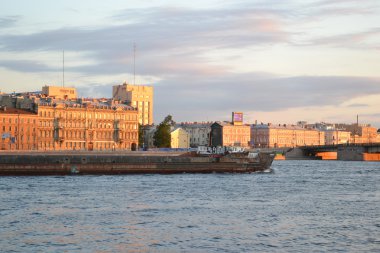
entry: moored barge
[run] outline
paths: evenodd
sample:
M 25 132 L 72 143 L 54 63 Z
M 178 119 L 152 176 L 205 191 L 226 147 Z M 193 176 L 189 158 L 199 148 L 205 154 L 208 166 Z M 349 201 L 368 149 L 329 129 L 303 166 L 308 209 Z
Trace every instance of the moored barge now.
M 264 171 L 270 168 L 274 157 L 274 153 L 250 153 L 246 152 L 237 154 L 215 155 L 201 155 L 194 153 L 187 153 L 171 155 L 167 154 L 159 154 L 144 152 L 114 153 L 92 152 L 81 151 L 73 153 L 49 152 L 44 153 L 36 152 L 14 153 L 0 153 L 0 175 L 60 175 L 83 174 L 100 174 L 104 175 L 121 174 L 163 174 L 186 173 L 247 173 Z

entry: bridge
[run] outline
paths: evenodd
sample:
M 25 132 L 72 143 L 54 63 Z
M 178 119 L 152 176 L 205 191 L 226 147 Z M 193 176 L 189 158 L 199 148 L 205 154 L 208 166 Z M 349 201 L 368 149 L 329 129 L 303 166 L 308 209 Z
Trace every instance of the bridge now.
M 295 159 L 299 158 L 308 159 L 306 158 L 313 159 L 333 160 L 354 161 L 380 161 L 380 143 L 352 143 L 348 144 L 328 145 L 306 146 L 301 146 L 290 150 L 286 155 L 286 159 Z

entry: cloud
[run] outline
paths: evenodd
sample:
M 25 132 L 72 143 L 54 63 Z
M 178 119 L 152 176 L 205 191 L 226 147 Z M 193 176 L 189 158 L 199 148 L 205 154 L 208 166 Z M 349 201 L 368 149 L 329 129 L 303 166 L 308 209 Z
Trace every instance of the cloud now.
M 115 19 L 125 21 L 114 26 L 91 28 L 73 28 L 69 27 L 32 34 L 0 36 L 3 50 L 14 51 L 47 50 L 91 51 L 100 59 L 104 58 L 104 52 L 108 57 L 110 53 L 115 57 L 122 55 L 129 51 L 133 42 L 137 43 L 141 53 L 152 54 L 152 51 L 171 54 L 179 49 L 182 51 L 205 50 L 213 48 L 247 47 L 254 44 L 283 42 L 287 40 L 288 34 L 282 30 L 280 17 L 275 12 L 263 11 L 258 11 L 254 9 L 217 10 L 161 9 L 130 10 L 116 16 Z
M 367 107 L 370 105 L 366 104 L 362 104 L 356 103 L 358 104 L 352 104 L 346 106 L 348 107 Z
M 375 117 L 380 118 L 380 113 L 374 113 L 372 114 L 362 114 L 359 116 L 373 117 Z
M 235 73 L 232 65 L 238 61 L 240 54 L 250 55 L 252 48 L 264 48 L 271 51 L 272 46 L 287 44 L 294 47 L 293 37 L 301 21 L 317 17 L 324 18 L 323 14 L 332 16 L 336 14 L 342 16 L 350 13 L 365 14 L 370 11 L 368 1 L 362 8 L 356 9 L 354 1 L 350 1 L 354 6 L 342 6 L 338 0 L 332 8 L 327 1 L 320 1 L 308 10 L 309 5 L 287 4 L 277 5 L 278 1 L 265 2 L 260 5 L 245 3 L 228 8 L 200 9 L 168 8 L 152 8 L 123 10 L 111 17 L 114 25 L 93 27 L 66 27 L 29 34 L 0 34 L 0 50 L 7 55 L 36 52 L 67 52 L 84 55 L 85 63 L 66 61 L 65 70 L 77 76 L 101 77 L 133 74 L 133 42 L 137 44 L 136 59 L 137 74 L 144 77 L 151 77 L 159 81 L 153 84 L 155 88 L 155 111 L 159 119 L 169 114 L 180 115 L 180 120 L 194 120 L 205 115 L 216 120 L 215 115 L 229 114 L 232 110 L 265 112 L 312 106 L 340 106 L 343 102 L 356 97 L 372 94 L 380 94 L 380 83 L 378 79 L 336 76 L 308 76 L 282 77 L 266 73 Z M 308 37 L 305 44 L 354 47 L 371 46 L 367 41 L 377 37 L 380 31 L 378 27 L 355 33 L 350 31 L 340 35 L 315 38 L 314 34 Z M 5 59 L 0 60 L 0 67 L 16 71 L 37 73 L 61 71 L 61 67 L 53 67 L 47 62 L 29 58 L 25 60 Z M 112 83 L 96 81 L 90 85 L 78 87 L 81 96 L 111 96 Z M 10 25 L 17 20 L 0 20 L 0 26 Z M 237 55 L 233 63 L 229 63 L 228 56 Z M 227 56 L 222 54 L 229 50 L 234 52 Z M 252 66 L 260 63 L 253 60 Z M 296 24 L 292 28 L 289 23 Z
M 59 70 L 59 69 L 46 65 L 45 64 L 30 60 L 0 60 L 0 67 L 1 67 L 20 72 L 54 72 Z
M 342 4 L 346 6 L 346 5 L 353 4 L 358 5 L 358 3 L 360 3 L 360 5 L 370 4 L 374 4 L 375 2 L 372 0 L 362 0 L 359 2 L 357 0 L 319 0 L 321 1 L 317 1 L 313 4 L 311 5 L 318 6 L 325 6 L 338 5 L 342 5 Z
M 67 71 L 77 72 L 89 75 L 132 73 L 133 57 L 132 48 L 133 42 L 137 43 L 136 64 L 140 75 L 154 75 L 165 76 L 183 72 L 201 73 L 222 73 L 228 68 L 222 64 L 210 64 L 208 58 L 204 56 L 212 51 L 248 48 L 252 46 L 281 43 L 287 42 L 289 35 L 283 28 L 281 12 L 276 10 L 248 8 L 244 8 L 201 10 L 166 8 L 135 10 L 126 10 L 112 17 L 117 25 L 91 28 L 68 27 L 31 34 L 15 35 L 0 35 L 0 47 L 2 51 L 13 53 L 20 53 L 34 51 L 61 51 L 80 52 L 93 62 L 89 64 L 75 64 L 75 67 L 67 63 Z M 28 71 L 25 62 L 12 60 L 2 60 L 2 67 L 14 70 Z M 40 63 L 35 64 L 40 68 L 32 67 L 30 71 L 44 68 Z M 46 72 L 51 70 L 46 66 Z M 28 65 L 34 65 L 30 61 Z
M 11 27 L 16 24 L 19 19 L 19 16 L 7 16 L 5 17 L 0 17 L 0 29 L 3 28 L 7 28 Z
M 229 114 L 232 110 L 241 111 L 258 111 L 265 112 L 285 110 L 291 108 L 298 108 L 332 106 L 338 107 L 347 100 L 373 94 L 380 94 L 380 80 L 376 79 L 351 77 L 332 77 L 302 76 L 286 78 L 260 74 L 235 74 L 231 73 L 221 77 L 217 75 L 203 78 L 198 76 L 174 76 L 154 84 L 155 94 L 155 110 L 156 118 L 160 119 L 169 114 L 180 116 L 178 120 L 199 120 L 205 117 L 216 120 L 218 116 Z M 98 93 L 111 93 L 112 85 L 98 85 L 94 91 Z M 102 92 L 95 91 L 97 89 Z
M 360 48 L 366 47 L 364 48 L 374 48 L 374 49 L 378 48 L 378 44 L 377 43 L 372 46 L 368 46 L 367 40 L 371 38 L 375 38 L 380 39 L 380 27 L 377 27 L 366 31 L 354 33 L 338 35 L 315 39 L 310 42 L 314 45 L 327 45 L 339 47 L 343 46 L 347 47 Z

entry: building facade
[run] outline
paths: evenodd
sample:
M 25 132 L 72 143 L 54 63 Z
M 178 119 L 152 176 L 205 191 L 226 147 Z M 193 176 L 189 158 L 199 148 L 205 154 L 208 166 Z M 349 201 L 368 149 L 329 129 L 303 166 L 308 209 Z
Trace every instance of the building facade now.
M 216 122 L 211 125 L 210 138 L 210 146 L 225 146 L 229 147 L 230 146 L 249 147 L 250 139 L 250 125 L 235 125 L 229 122 Z
M 325 133 L 325 144 L 328 145 L 345 144 L 350 143 L 351 138 L 351 134 L 349 131 L 335 130 L 326 130 L 322 131 Z
M 43 89 L 42 90 L 41 94 L 47 97 L 51 97 L 57 99 L 63 99 L 61 100 L 69 99 L 69 100 L 78 98 L 77 97 L 77 93 L 76 88 L 69 87 L 49 86 L 45 86 L 41 88 Z
M 289 147 L 305 146 L 316 145 L 325 145 L 325 136 L 324 132 L 316 129 L 312 129 L 304 128 L 299 126 L 291 125 L 274 125 L 270 124 L 251 125 L 251 146 L 258 148 L 259 147 L 266 148 Z
M 189 148 L 190 146 L 189 135 L 187 131 L 179 127 L 170 132 L 171 140 L 171 148 Z
M 376 143 L 380 142 L 380 136 L 377 131 L 377 128 L 373 127 L 369 124 L 337 124 L 337 127 L 341 128 L 351 132 L 351 138 L 350 142 L 353 143 L 359 143 L 357 144 L 364 143 Z
M 119 100 L 137 109 L 138 111 L 138 120 L 139 124 L 144 125 L 153 125 L 153 86 L 137 85 L 133 85 L 125 83 L 121 85 L 113 86 L 113 99 Z
M 106 99 L 57 99 L 54 97 L 46 97 L 46 94 L 26 94 L 22 94 L 2 96 L 0 112 L 0 124 L 1 136 L 0 149 L 23 150 L 135 150 L 138 146 L 138 110 L 132 107 L 124 104 L 119 104 L 112 100 Z M 25 110 L 19 108 L 25 108 Z
M 80 105 L 74 103 L 46 104 L 42 103 L 38 105 L 38 111 L 39 123 L 38 128 L 39 134 L 38 149 L 43 150 L 133 150 L 137 148 L 138 142 L 138 128 L 137 119 L 138 115 L 135 109 L 128 107 L 114 107 L 96 104 L 88 103 Z
M 0 150 L 36 150 L 38 146 L 38 130 L 36 127 L 39 121 L 37 114 L 33 112 L 25 110 L 5 107 L 1 106 L 0 109 Z
M 212 122 L 185 122 L 177 125 L 177 127 L 180 127 L 185 130 L 189 133 L 190 147 L 197 148 L 195 147 L 202 146 L 208 146 L 209 144 L 210 135 Z

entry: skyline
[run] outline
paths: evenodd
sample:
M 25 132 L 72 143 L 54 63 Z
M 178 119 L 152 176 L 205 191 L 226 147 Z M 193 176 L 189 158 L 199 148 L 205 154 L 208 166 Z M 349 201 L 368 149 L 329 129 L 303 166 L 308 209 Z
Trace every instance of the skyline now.
M 354 123 L 358 113 L 360 122 L 380 127 L 380 46 L 380 3 L 373 1 L 332 0 L 307 1 L 241 1 L 230 4 L 223 1 L 193 1 L 179 4 L 175 1 L 162 1 L 155 3 L 148 1 L 112 1 L 112 5 L 103 2 L 81 1 L 52 2 L 40 0 L 31 2 L 25 1 L 4 2 L 0 11 L 0 90 L 4 92 L 16 92 L 36 90 L 45 85 L 62 85 L 62 51 L 65 50 L 65 85 L 76 87 L 80 96 L 112 97 L 112 85 L 121 84 L 125 81 L 133 84 L 133 46 L 136 42 L 136 84 L 153 85 L 155 90 L 154 118 L 157 123 L 170 113 L 176 121 L 192 121 L 229 120 L 231 111 L 242 111 L 247 122 L 293 123 L 302 120 L 312 123 L 322 121 L 336 123 L 343 122 Z

